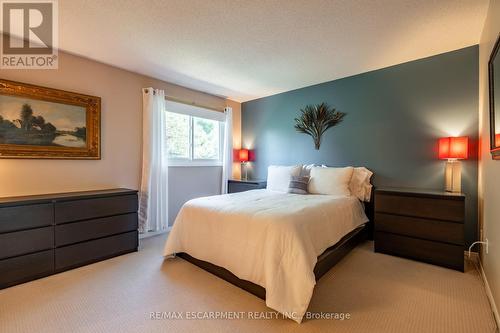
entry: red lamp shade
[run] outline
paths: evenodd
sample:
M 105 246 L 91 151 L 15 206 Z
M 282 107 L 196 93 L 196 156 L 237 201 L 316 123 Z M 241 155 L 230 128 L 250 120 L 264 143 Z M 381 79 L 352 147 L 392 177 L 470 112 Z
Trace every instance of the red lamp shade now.
M 448 137 L 439 139 L 439 159 L 468 159 L 468 136 L 463 137 Z
M 240 162 L 248 162 L 249 160 L 249 150 L 247 149 L 240 149 L 239 151 L 238 158 Z
M 495 147 L 500 147 L 500 132 L 499 134 L 495 134 Z

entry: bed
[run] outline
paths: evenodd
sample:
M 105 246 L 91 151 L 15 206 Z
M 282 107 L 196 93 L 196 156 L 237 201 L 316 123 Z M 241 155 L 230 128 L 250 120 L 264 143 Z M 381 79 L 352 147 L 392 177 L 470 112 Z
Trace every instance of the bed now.
M 171 257 L 178 256 L 265 300 L 267 306 L 300 323 L 307 310 L 316 281 L 361 241 L 371 237 L 372 229 L 373 203 L 363 203 L 354 196 L 306 195 L 283 193 L 263 189 L 243 192 L 195 199 L 188 202 L 181 209 L 165 245 L 164 256 Z

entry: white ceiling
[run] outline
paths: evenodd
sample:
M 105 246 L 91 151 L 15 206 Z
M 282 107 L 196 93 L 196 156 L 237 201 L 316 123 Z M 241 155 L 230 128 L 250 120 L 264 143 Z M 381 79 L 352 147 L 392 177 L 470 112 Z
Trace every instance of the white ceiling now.
M 372 70 L 477 44 L 479 40 L 489 0 L 245 0 L 64 0 L 59 2 L 60 48 L 65 51 L 198 90 L 240 101 L 245 101 Z

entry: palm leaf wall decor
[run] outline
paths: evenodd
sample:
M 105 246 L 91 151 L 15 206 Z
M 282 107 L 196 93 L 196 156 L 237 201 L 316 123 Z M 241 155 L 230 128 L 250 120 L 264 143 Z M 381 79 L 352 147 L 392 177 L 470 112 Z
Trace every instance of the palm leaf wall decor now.
M 313 139 L 316 150 L 319 150 L 322 136 L 328 129 L 340 123 L 346 114 L 342 112 L 337 111 L 326 103 L 322 103 L 315 105 L 308 105 L 300 110 L 301 114 L 299 118 L 295 118 L 295 128 L 298 132 L 310 135 Z

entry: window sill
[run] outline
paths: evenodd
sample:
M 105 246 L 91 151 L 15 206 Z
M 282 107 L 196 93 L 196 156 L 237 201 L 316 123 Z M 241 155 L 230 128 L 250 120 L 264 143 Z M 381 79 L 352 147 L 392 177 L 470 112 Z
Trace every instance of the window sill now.
M 198 162 L 179 162 L 175 163 L 168 163 L 168 167 L 170 168 L 171 167 L 222 167 L 222 163 L 199 162 Z

